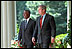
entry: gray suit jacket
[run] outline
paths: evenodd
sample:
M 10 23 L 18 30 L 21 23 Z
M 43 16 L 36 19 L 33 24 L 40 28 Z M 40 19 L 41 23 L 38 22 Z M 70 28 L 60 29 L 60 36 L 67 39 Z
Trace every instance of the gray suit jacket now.
M 21 40 L 22 38 L 22 42 L 23 46 L 25 42 L 26 45 L 32 45 L 33 44 L 32 41 L 32 37 L 35 26 L 35 21 L 31 19 L 30 18 L 26 28 L 25 30 L 25 21 L 22 21 L 20 27 L 18 38 L 18 40 Z
M 56 33 L 56 25 L 55 24 L 54 17 L 48 14 L 46 14 L 42 27 L 42 29 L 40 29 L 40 20 L 41 16 L 37 18 L 36 23 L 35 29 L 33 35 L 33 37 L 37 38 L 38 42 L 38 43 L 42 43 L 47 44 L 51 42 L 50 39 L 51 41 L 51 36 L 54 37 L 55 37 Z

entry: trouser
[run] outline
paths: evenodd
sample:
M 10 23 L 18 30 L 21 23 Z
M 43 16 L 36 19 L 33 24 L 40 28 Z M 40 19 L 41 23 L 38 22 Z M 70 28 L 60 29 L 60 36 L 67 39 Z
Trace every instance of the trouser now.
M 24 43 L 23 48 L 33 48 L 33 45 L 25 45 Z
M 33 48 L 33 45 L 28 45 L 27 48 Z
M 23 45 L 23 48 L 27 48 L 27 45 Z
M 49 48 L 49 44 L 38 44 L 38 48 Z

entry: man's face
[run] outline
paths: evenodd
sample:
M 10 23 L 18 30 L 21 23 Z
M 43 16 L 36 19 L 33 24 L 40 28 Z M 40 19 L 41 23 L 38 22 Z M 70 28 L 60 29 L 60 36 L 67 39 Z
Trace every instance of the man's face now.
M 29 18 L 30 16 L 29 12 L 28 11 L 24 11 L 23 15 L 25 19 Z
M 42 7 L 38 7 L 38 11 L 40 15 L 42 15 L 46 13 L 44 8 L 43 10 Z
M 38 7 L 38 11 L 40 15 L 43 13 L 43 9 L 40 7 Z

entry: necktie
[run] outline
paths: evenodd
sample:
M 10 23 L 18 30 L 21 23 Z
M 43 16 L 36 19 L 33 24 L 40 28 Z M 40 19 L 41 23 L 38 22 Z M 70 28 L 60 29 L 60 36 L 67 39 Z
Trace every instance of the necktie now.
M 25 20 L 25 29 L 27 25 L 27 20 Z
M 40 28 L 42 28 L 42 21 L 43 15 L 40 19 Z

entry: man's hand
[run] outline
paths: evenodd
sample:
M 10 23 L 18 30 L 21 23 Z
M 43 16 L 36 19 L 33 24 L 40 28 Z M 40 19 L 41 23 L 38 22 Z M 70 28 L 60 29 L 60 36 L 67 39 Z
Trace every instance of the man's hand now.
M 51 43 L 54 43 L 55 42 L 55 38 L 53 37 L 51 37 Z
M 32 42 L 35 43 L 35 39 L 36 38 L 32 37 Z

